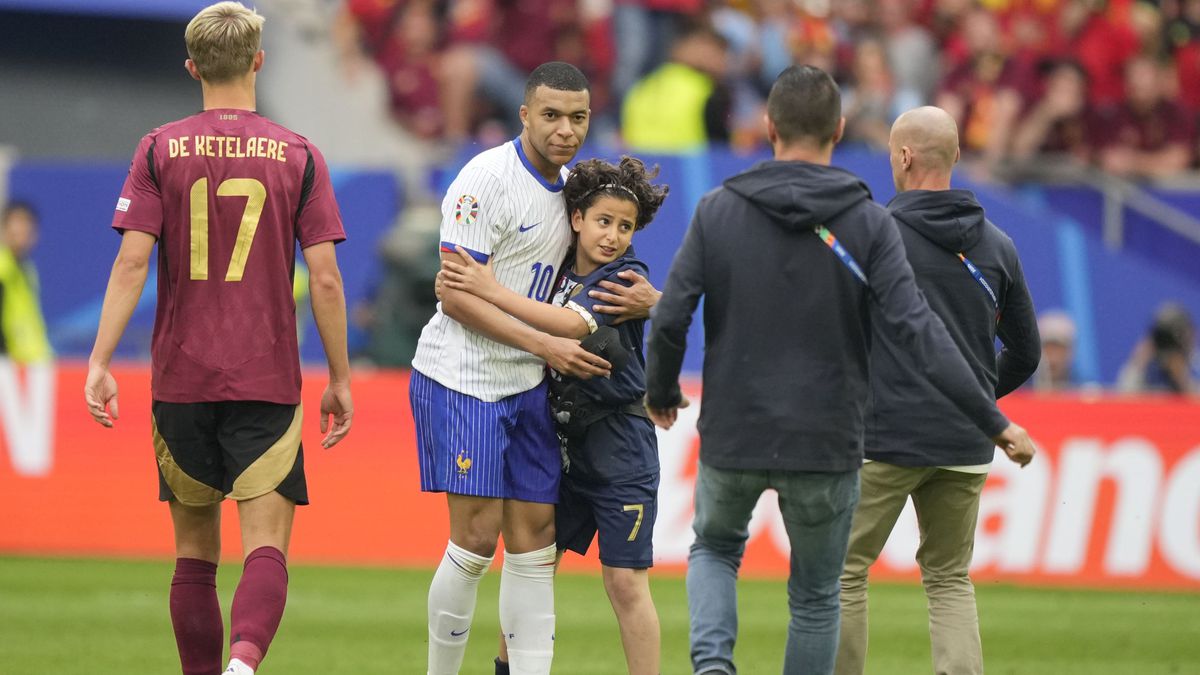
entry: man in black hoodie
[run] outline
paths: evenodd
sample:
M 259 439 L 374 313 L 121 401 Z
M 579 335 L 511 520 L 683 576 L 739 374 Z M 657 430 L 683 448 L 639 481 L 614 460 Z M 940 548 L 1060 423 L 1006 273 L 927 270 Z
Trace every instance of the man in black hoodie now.
M 912 357 L 876 327 L 870 361 L 871 402 L 866 433 L 866 463 L 861 472 L 861 498 L 855 512 L 842 584 L 842 624 L 836 675 L 863 675 L 867 646 L 867 574 L 886 542 L 907 499 L 912 496 L 922 535 L 917 557 L 927 595 L 934 670 L 938 674 L 979 675 L 984 671 L 973 587 L 968 575 L 981 492 L 995 451 L 993 441 L 921 375 Z M 905 250 L 919 286 L 971 367 L 980 386 L 998 398 L 1021 386 L 1036 371 L 1041 351 L 1035 312 L 1013 241 L 987 219 L 972 192 L 950 188 L 951 171 L 958 158 L 959 141 L 955 120 L 938 107 L 923 107 L 905 113 L 893 124 L 889 144 L 897 195 L 887 207 L 898 222 Z M 1032 456 L 1010 452 L 1010 458 L 1024 466 Z M 998 356 L 994 350 L 997 336 L 1005 346 Z
M 736 582 L 752 510 L 764 489 L 775 489 L 792 550 L 788 590 L 791 615 L 784 673 L 831 674 L 836 654 L 839 625 L 839 585 L 863 456 L 863 433 L 869 389 L 868 358 L 873 325 L 917 360 L 919 376 L 932 382 L 987 436 L 1016 453 L 1032 453 L 1028 435 L 998 412 L 991 391 L 985 391 L 918 290 L 892 217 L 872 200 L 867 188 L 856 176 L 828 164 L 844 125 L 837 86 L 825 72 L 810 66 L 792 66 L 779 75 L 768 98 L 767 133 L 776 157 L 731 178 L 701 200 L 653 315 L 647 359 L 647 407 L 658 426 L 669 427 L 684 404 L 678 381 L 689 323 L 700 298 L 704 296 L 705 347 L 703 404 L 699 421 L 701 448 L 696 488 L 695 541 L 690 553 L 688 577 L 691 653 L 695 673 L 736 673 L 732 659 L 736 630 Z

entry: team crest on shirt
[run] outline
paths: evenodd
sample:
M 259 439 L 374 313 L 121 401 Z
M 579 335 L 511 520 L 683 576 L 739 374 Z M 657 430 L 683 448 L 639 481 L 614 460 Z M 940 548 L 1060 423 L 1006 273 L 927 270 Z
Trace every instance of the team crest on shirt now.
M 465 456 L 465 451 L 459 453 L 456 459 L 456 464 L 458 468 L 458 474 L 462 476 L 466 476 L 472 465 L 472 461 L 469 457 Z
M 478 201 L 473 195 L 463 194 L 457 201 L 455 209 L 455 219 L 456 223 L 464 225 L 472 225 L 476 220 L 478 216 L 480 206 Z

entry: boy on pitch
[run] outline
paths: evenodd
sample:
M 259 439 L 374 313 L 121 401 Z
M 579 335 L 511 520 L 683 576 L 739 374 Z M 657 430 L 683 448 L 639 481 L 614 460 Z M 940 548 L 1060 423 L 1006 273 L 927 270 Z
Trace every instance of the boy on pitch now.
M 606 343 L 595 348 L 614 365 L 611 377 L 582 380 L 553 374 L 551 396 L 563 450 L 563 473 L 555 519 L 559 557 L 568 549 L 584 555 L 598 534 L 604 584 L 618 620 L 629 673 L 636 675 L 659 673 L 659 622 L 649 590 L 647 569 L 653 564 L 652 537 L 656 513 L 659 472 L 656 435 L 642 405 L 645 388 L 643 346 L 644 318 L 620 322 L 616 317 L 593 310 L 601 302 L 589 295 L 604 281 L 619 281 L 618 274 L 630 270 L 647 277 L 647 266 L 635 257 L 630 245 L 633 234 L 650 223 L 667 194 L 667 187 L 650 183 L 658 171 L 648 171 L 640 160 L 624 156 L 618 166 L 598 159 L 581 162 L 571 172 L 563 189 L 575 241 L 569 267 L 557 283 L 550 304 L 519 295 L 496 282 L 489 267 L 479 263 L 463 250 L 458 250 L 460 260 L 445 259 L 440 277 L 445 286 L 477 295 L 529 325 L 553 335 Z M 497 672 L 507 672 L 506 661 L 497 659 Z

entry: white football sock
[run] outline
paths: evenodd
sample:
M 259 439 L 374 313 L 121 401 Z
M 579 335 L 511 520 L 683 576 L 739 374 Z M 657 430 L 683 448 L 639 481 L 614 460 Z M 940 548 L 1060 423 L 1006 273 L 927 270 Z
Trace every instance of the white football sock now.
M 247 664 L 236 658 L 230 660 L 227 668 L 222 675 L 254 675 L 254 670 L 250 668 Z
M 549 673 L 553 655 L 555 618 L 554 609 L 553 582 L 557 549 L 552 545 L 543 549 L 521 554 L 505 552 L 499 595 L 499 610 L 502 628 L 507 644 L 511 675 L 545 675 Z
M 478 583 L 489 567 L 494 558 L 479 556 L 449 541 L 445 553 L 432 581 L 428 597 L 428 671 L 429 675 L 456 675 L 461 667 L 475 608 Z

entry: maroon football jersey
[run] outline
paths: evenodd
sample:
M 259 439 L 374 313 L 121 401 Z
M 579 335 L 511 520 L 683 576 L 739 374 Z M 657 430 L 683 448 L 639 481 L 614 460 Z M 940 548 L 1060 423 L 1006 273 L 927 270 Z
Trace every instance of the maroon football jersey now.
M 152 345 L 152 394 L 155 401 L 196 402 L 247 400 L 299 404 L 301 383 L 293 286 L 296 241 L 303 248 L 323 242 L 341 242 L 345 236 L 325 161 L 315 146 L 300 136 L 254 112 L 216 108 L 158 128 L 141 139 L 117 205 L 112 228 L 146 232 L 158 238 L 158 298 Z

